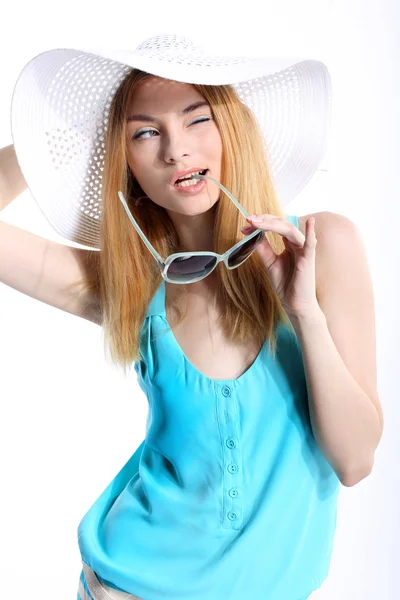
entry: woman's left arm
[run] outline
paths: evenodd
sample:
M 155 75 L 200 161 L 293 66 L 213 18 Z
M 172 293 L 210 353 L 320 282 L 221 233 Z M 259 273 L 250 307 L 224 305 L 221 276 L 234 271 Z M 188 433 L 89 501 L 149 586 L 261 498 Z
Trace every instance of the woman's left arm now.
M 343 485 L 351 487 L 370 474 L 374 461 L 374 453 L 381 438 L 383 429 L 383 415 L 377 391 L 374 299 L 372 284 L 362 237 L 356 226 L 346 217 L 329 211 L 312 214 L 315 219 L 315 233 L 318 241 L 315 262 L 318 304 L 305 314 L 297 313 L 289 316 L 301 346 L 306 376 L 311 422 L 315 438 L 326 458 L 335 470 Z

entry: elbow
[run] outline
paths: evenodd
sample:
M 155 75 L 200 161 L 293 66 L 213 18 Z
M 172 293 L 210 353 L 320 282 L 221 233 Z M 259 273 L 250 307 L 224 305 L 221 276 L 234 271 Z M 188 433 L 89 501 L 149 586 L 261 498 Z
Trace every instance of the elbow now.
M 352 487 L 354 486 L 367 477 L 371 474 L 373 466 L 373 462 L 366 467 L 360 468 L 356 470 L 348 471 L 346 473 L 342 473 L 338 476 L 342 485 L 346 487 Z

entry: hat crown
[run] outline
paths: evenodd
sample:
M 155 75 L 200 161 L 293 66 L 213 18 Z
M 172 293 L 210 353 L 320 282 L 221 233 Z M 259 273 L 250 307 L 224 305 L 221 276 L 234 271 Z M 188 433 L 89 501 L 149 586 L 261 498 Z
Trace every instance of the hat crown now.
M 184 56 L 191 56 L 195 54 L 204 54 L 204 50 L 194 44 L 192 40 L 181 35 L 173 34 L 159 34 L 148 38 L 139 45 L 136 50 L 138 54 L 154 58 L 159 57 L 183 55 Z

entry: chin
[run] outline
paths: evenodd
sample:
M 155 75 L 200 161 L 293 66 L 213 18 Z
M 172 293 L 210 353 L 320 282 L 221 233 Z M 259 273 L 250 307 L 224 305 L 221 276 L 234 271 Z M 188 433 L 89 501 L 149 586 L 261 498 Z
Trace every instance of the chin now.
M 172 211 L 182 215 L 191 216 L 198 216 L 206 213 L 216 207 L 217 199 L 211 206 L 208 199 L 206 204 L 191 202 L 193 203 L 188 203 L 183 206 L 177 206 L 170 209 Z

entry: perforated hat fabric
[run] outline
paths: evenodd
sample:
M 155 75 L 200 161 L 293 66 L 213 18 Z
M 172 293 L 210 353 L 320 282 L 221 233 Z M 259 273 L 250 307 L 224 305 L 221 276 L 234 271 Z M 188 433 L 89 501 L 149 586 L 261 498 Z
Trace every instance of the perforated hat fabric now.
M 29 61 L 20 74 L 15 85 L 11 106 L 11 128 L 14 146 L 20 167 L 33 196 L 44 215 L 56 232 L 67 239 L 96 249 L 100 249 L 100 222 L 102 211 L 102 174 L 105 157 L 105 138 L 111 102 L 119 86 L 134 67 L 157 76 L 182 82 L 214 85 L 231 84 L 240 98 L 253 112 L 260 126 L 269 160 L 270 168 L 280 202 L 283 207 L 302 190 L 318 168 L 326 148 L 331 105 L 331 79 L 326 65 L 317 60 L 276 57 L 241 57 L 211 56 L 186 37 L 170 34 L 160 34 L 147 39 L 134 50 L 74 49 L 55 49 L 43 52 Z

